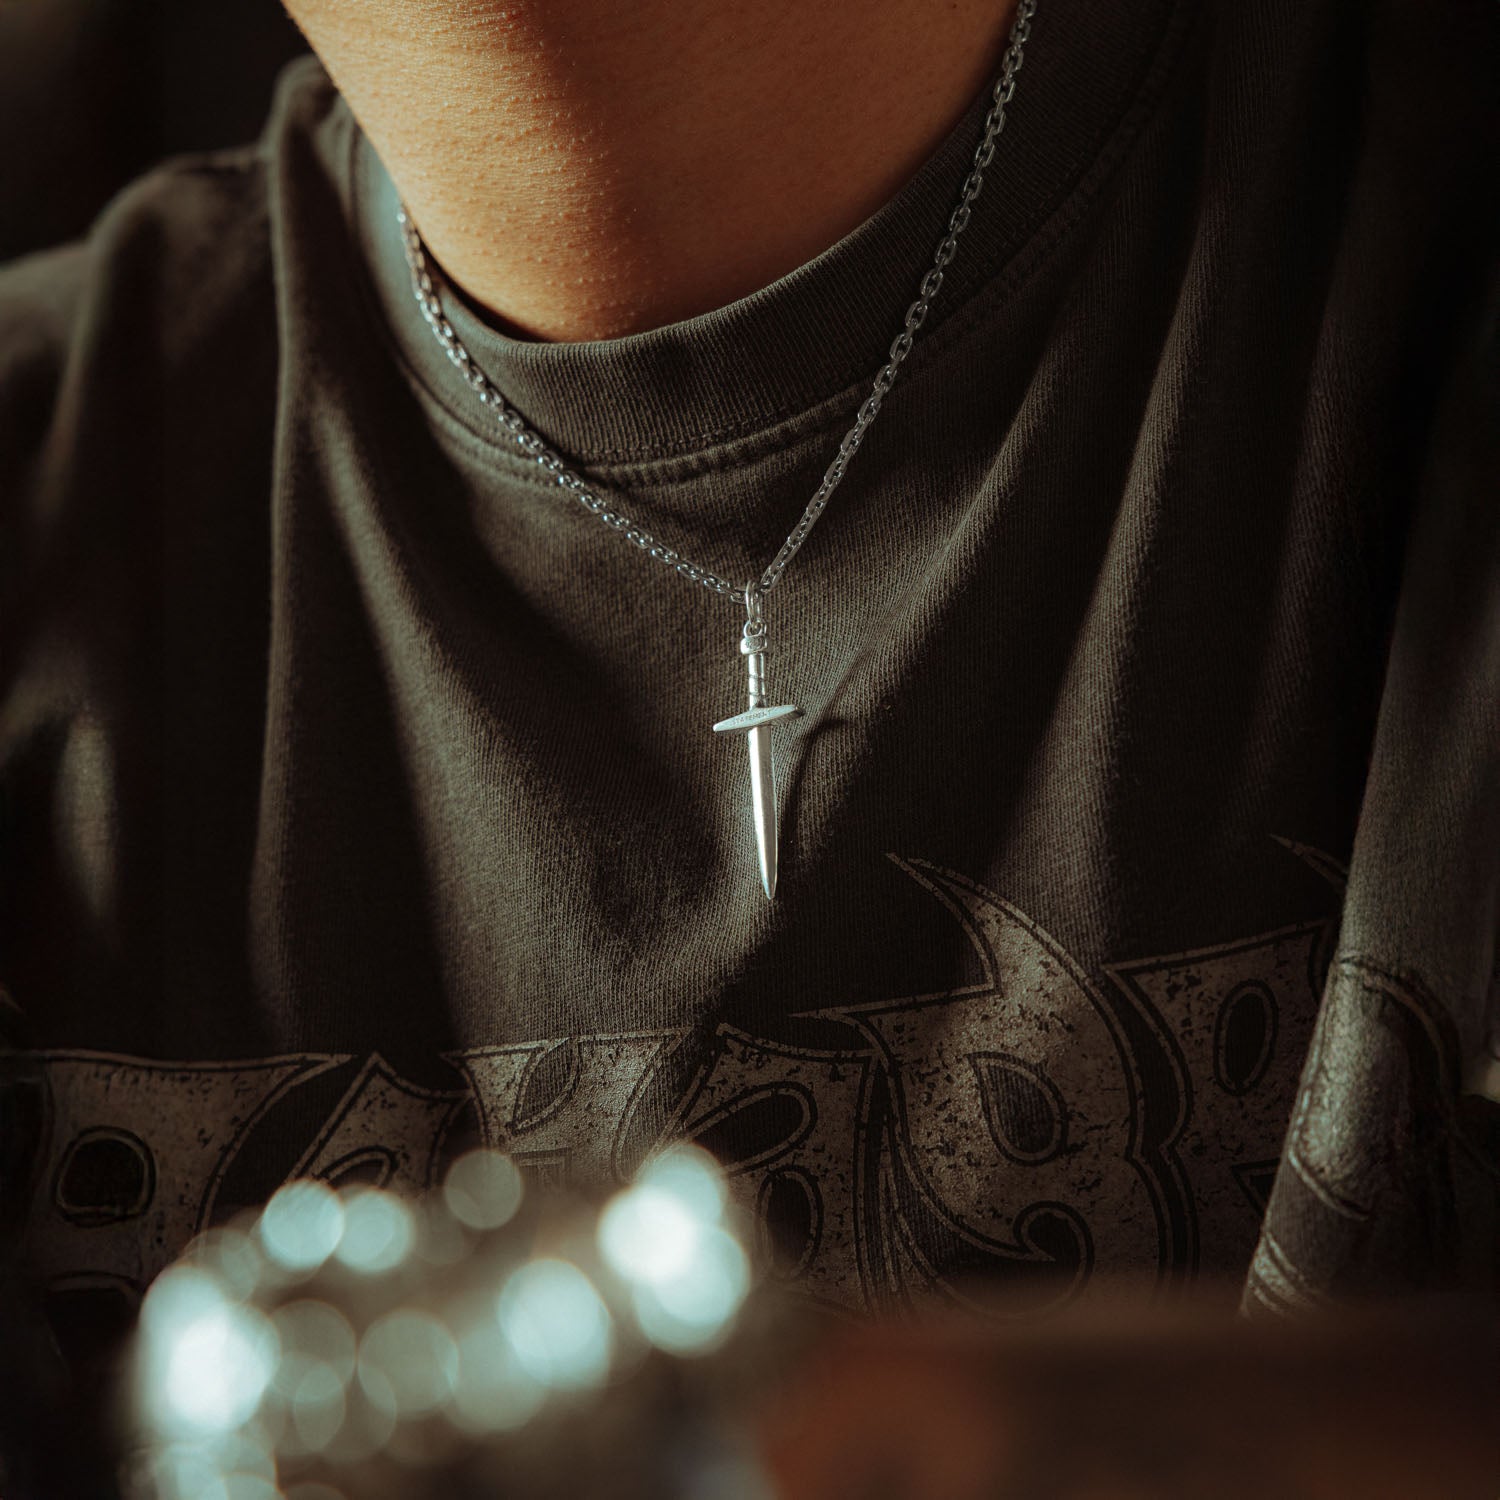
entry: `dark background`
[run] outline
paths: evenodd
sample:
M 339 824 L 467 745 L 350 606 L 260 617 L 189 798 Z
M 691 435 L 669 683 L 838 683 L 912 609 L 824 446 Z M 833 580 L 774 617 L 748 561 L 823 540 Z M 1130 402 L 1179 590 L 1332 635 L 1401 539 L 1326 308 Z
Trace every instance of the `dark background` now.
M 276 0 L 0 0 L 0 261 L 79 236 L 118 189 L 165 156 L 250 142 L 260 131 L 276 72 L 305 45 Z

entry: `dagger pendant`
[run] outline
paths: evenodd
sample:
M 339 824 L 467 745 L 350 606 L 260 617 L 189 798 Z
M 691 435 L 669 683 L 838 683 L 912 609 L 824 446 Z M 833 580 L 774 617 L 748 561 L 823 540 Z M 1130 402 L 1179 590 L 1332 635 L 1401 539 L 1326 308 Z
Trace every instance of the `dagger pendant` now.
M 778 868 L 778 826 L 774 752 L 769 730 L 777 722 L 801 716 L 802 710 L 794 705 L 768 706 L 765 685 L 766 628 L 762 606 L 762 594 L 753 584 L 746 588 L 747 619 L 739 648 L 746 661 L 748 680 L 748 710 L 714 724 L 714 732 L 728 735 L 745 734 L 748 744 L 753 810 L 762 883 L 766 898 L 774 899 Z

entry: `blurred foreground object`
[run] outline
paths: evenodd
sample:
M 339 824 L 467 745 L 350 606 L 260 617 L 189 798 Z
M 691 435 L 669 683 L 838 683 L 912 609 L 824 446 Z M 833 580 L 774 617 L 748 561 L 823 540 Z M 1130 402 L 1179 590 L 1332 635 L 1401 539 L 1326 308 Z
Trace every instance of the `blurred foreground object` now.
M 131 1500 L 319 1500 L 425 1494 L 647 1497 L 765 1495 L 753 1463 L 712 1419 L 741 1405 L 740 1379 L 703 1357 L 724 1348 L 750 1286 L 748 1259 L 727 1217 L 725 1188 L 717 1166 L 702 1152 L 682 1147 L 656 1157 L 600 1211 L 564 1198 L 526 1200 L 520 1174 L 507 1157 L 481 1149 L 456 1161 L 440 1194 L 415 1204 L 371 1187 L 340 1193 L 312 1180 L 286 1184 L 256 1218 L 204 1234 L 149 1288 L 130 1367 L 124 1490 Z
M 1115 1313 L 1092 1311 L 995 1334 L 968 1327 L 850 1331 L 821 1350 L 767 1407 L 759 1446 L 780 1493 L 790 1500 L 1289 1500 L 1493 1500 L 1500 1491 L 1500 1349 L 1494 1326 L 1459 1308 L 1409 1312 L 1329 1313 L 1325 1321 L 1248 1323 L 1222 1311 L 1150 1311 L 1123 1301 Z
M 417 1204 L 369 1187 L 340 1193 L 312 1180 L 288 1183 L 257 1216 L 205 1234 L 148 1291 L 130 1367 L 124 1488 L 131 1500 L 456 1500 L 484 1496 L 676 1500 L 1250 1500 L 1466 1500 L 1500 1493 L 1500 1348 L 1491 1314 L 1454 1308 L 1331 1314 L 1315 1324 L 1246 1323 L 1219 1305 L 1152 1309 L 1140 1286 L 1121 1284 L 1117 1301 L 1038 1321 L 1011 1318 L 998 1300 L 989 1318 L 900 1327 L 851 1327 L 752 1284 L 719 1169 L 702 1151 L 676 1147 L 649 1161 L 632 1185 L 600 1205 L 528 1193 L 509 1158 L 484 1150 L 458 1159 L 439 1194 Z

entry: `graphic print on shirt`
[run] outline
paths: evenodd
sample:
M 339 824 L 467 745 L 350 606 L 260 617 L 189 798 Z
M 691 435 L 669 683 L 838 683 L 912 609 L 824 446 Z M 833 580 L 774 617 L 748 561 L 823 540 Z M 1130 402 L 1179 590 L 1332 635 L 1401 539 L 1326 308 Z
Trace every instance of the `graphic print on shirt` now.
M 51 1103 L 24 1244 L 53 1288 L 108 1286 L 136 1294 L 201 1229 L 234 1210 L 221 1191 L 232 1167 L 252 1159 L 276 1109 L 313 1079 L 349 1076 L 341 1096 L 285 1174 L 420 1192 L 440 1180 L 460 1141 L 477 1135 L 549 1184 L 607 1185 L 625 1179 L 654 1132 L 698 1141 L 725 1162 L 734 1195 L 756 1225 L 759 1258 L 768 1276 L 827 1305 L 858 1314 L 965 1304 L 968 1283 L 1002 1284 L 1013 1311 L 1036 1311 L 1090 1295 L 1096 1267 L 1138 1271 L 1147 1296 L 1200 1269 L 1243 1267 L 1253 1247 L 1321 991 L 1332 920 L 1305 922 L 1218 946 L 1110 964 L 1091 976 L 1042 928 L 1001 896 L 950 870 L 891 856 L 962 928 L 980 961 L 980 983 L 873 1004 L 826 1004 L 806 1014 L 848 1031 L 847 1047 L 808 1049 L 721 1024 L 659 1132 L 643 1102 L 679 1076 L 689 1034 L 674 1030 L 539 1040 L 451 1052 L 452 1089 L 418 1087 L 377 1056 L 310 1054 L 231 1062 L 166 1062 L 80 1051 L 38 1053 Z M 1287 844 L 1310 863 L 1326 858 Z

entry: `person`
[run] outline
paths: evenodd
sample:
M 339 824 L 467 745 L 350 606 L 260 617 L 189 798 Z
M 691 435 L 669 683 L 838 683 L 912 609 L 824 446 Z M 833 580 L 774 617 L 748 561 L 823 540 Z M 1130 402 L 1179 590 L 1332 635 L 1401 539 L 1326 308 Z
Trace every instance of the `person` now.
M 4 514 L 0 957 L 39 1119 L 20 1236 L 27 1263 L 76 1329 L 130 1302 L 195 1233 L 301 1175 L 421 1193 L 474 1140 L 508 1151 L 541 1183 L 602 1187 L 677 1136 L 711 1149 L 758 1226 L 765 1273 L 816 1303 L 860 1316 L 943 1306 L 1041 1311 L 1124 1285 L 1145 1302 L 1227 1285 L 1253 1310 L 1302 1311 L 1333 1297 L 1493 1287 L 1497 1186 L 1491 1129 L 1500 865 L 1495 19 L 1486 6 L 1054 1 L 917 7 L 295 0 L 317 57 L 287 70 L 257 146 L 165 164 L 121 195 L 82 243 L 22 260 L 0 274 L 0 500 Z

